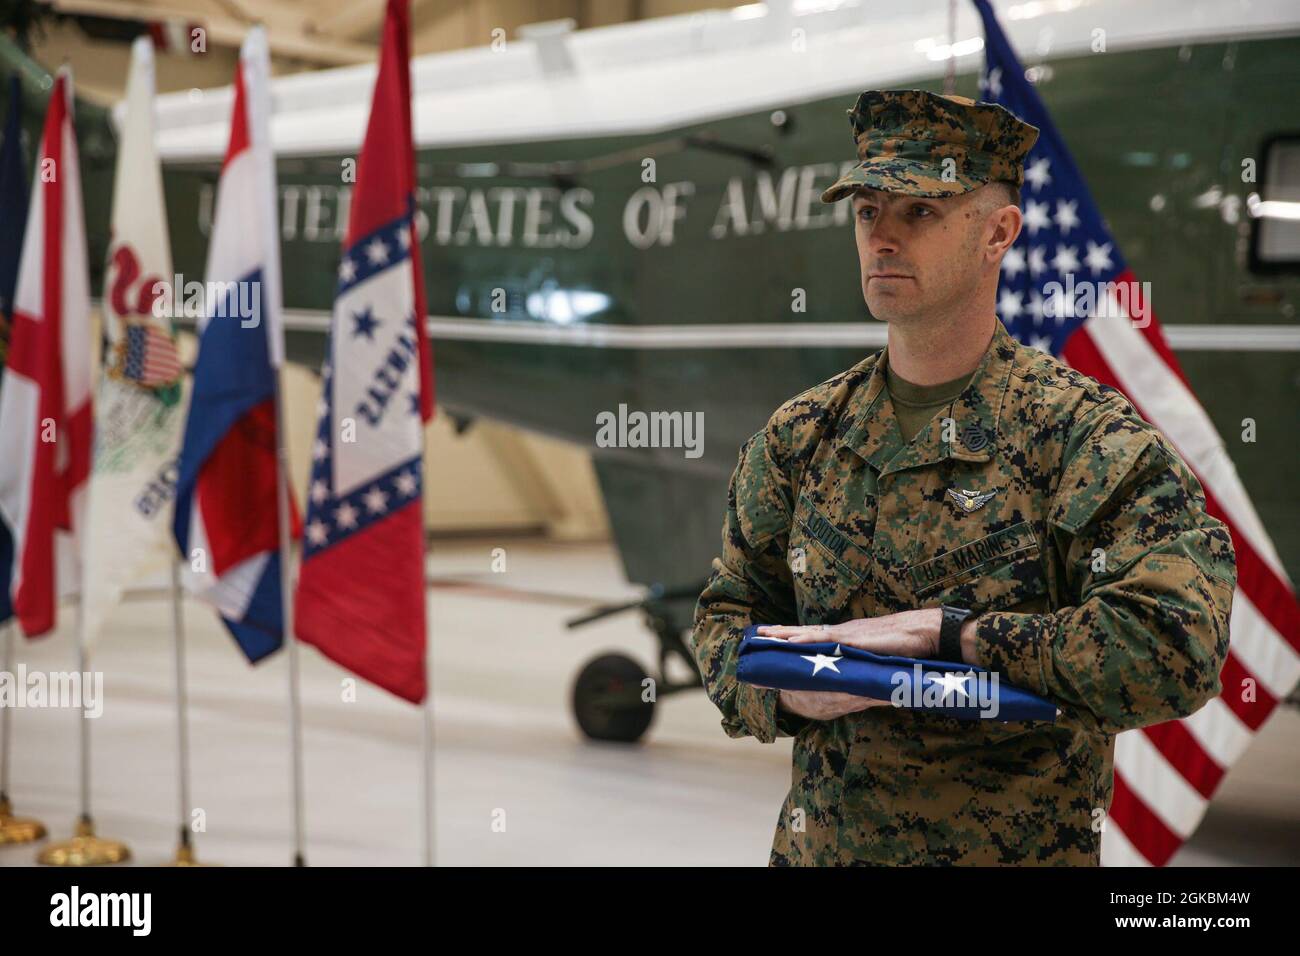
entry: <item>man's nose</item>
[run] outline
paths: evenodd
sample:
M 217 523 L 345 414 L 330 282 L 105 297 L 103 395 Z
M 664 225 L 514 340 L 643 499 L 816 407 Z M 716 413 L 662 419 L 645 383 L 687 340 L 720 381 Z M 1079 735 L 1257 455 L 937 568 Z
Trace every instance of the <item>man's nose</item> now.
M 876 255 L 897 255 L 900 250 L 900 243 L 896 226 L 896 222 L 892 216 L 881 215 L 872 222 L 868 240 L 869 251 Z

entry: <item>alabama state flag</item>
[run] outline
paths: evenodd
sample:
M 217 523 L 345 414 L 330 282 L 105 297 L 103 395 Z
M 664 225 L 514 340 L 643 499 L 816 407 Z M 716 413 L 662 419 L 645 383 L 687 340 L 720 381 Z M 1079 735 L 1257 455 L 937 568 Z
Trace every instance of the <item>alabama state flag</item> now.
M 39 151 L 15 291 L 7 365 L 0 388 L 0 515 L 13 539 L 14 557 L 10 590 L 14 612 L 29 638 L 44 634 L 56 627 L 56 599 L 79 588 L 80 535 L 84 532 L 87 481 L 91 465 L 92 429 L 90 301 L 86 242 L 73 111 L 72 75 L 66 66 L 55 77 Z

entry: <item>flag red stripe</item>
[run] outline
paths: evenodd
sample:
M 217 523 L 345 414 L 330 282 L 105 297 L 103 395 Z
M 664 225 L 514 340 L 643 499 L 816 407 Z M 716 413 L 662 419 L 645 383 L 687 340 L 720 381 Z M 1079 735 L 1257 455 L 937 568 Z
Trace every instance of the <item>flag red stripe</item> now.
M 1143 293 L 1141 285 L 1136 279 L 1131 269 L 1126 268 L 1114 281 L 1128 284 L 1131 300 L 1135 305 L 1134 311 L 1148 316 L 1150 320 L 1140 331 L 1165 364 L 1183 383 L 1191 391 L 1191 387 L 1176 357 L 1168 345 L 1161 326 L 1152 313 L 1147 311 L 1148 306 Z
M 1220 676 L 1223 689 L 1221 699 L 1245 725 L 1256 732 L 1271 714 L 1279 700 L 1240 661 L 1236 656 L 1230 653 Z M 1242 699 L 1247 680 L 1252 683 L 1256 699 L 1252 702 Z
M 1181 720 L 1173 720 L 1144 728 L 1142 731 L 1188 782 L 1208 801 L 1224 777 L 1224 770 L 1204 749 Z
M 55 175 L 53 181 L 42 185 L 45 201 L 43 261 L 43 309 L 41 388 L 42 419 L 47 417 L 55 423 L 57 443 L 66 439 L 63 404 L 65 395 L 62 357 L 63 281 L 64 171 L 62 167 L 64 160 L 63 129 L 66 105 L 66 78 L 59 75 L 52 93 L 45 134 L 45 156 L 54 158 Z M 52 491 L 52 519 L 55 527 L 70 527 L 68 485 L 52 462 L 50 475 L 42 474 L 51 485 L 48 490 L 36 485 L 32 498 L 46 497 Z M 53 600 L 54 575 L 51 570 L 49 581 Z
M 170 337 L 157 327 L 149 326 L 146 333 L 148 340 L 144 349 L 144 369 L 146 378 L 154 378 L 161 382 L 169 381 L 179 375 L 182 369 L 178 354 Z
M 93 414 L 91 402 L 86 400 L 76 411 L 69 414 L 65 411 L 64 435 L 69 444 L 69 458 L 66 470 L 63 474 L 65 514 L 66 522 L 58 525 L 65 530 L 72 531 L 71 515 L 67 514 L 73 491 L 84 482 L 88 480 L 92 470 L 93 430 Z
M 252 408 L 230 428 L 213 450 L 198 477 L 197 493 L 209 546 L 212 572 L 219 576 L 259 553 L 277 551 L 280 545 L 278 527 L 274 520 L 268 521 L 266 508 L 249 507 L 249 502 L 272 502 L 270 514 L 274 515 L 277 487 L 274 401 L 266 400 Z M 291 536 L 300 536 L 301 519 L 296 509 L 291 508 Z M 239 489 L 240 494 L 232 495 L 231 489 Z
M 39 381 L 40 357 L 42 350 L 39 336 L 42 329 L 42 322 L 21 312 L 16 311 L 11 315 L 10 338 L 6 360 L 6 368 L 33 381 Z
M 250 144 L 244 78 L 244 65 L 242 59 L 238 62 L 235 74 L 231 130 L 228 148 L 223 161 L 223 168 L 228 165 L 238 153 L 248 148 Z
M 1183 840 L 1163 822 L 1126 783 L 1121 773 L 1116 771 L 1114 775 L 1114 787 L 1112 804 L 1108 815 L 1109 821 L 1118 826 L 1137 850 L 1154 866 L 1164 866 L 1182 844 Z

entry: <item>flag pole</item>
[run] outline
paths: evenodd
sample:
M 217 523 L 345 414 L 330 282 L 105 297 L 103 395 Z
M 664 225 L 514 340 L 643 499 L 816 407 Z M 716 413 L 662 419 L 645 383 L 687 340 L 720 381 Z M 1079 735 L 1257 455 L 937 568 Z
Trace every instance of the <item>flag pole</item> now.
M 130 851 L 123 842 L 96 837 L 90 810 L 90 732 L 86 684 L 90 680 L 86 588 L 88 564 L 84 539 L 76 549 L 77 614 L 76 633 L 79 696 L 80 814 L 72 839 L 48 846 L 37 855 L 37 862 L 49 865 L 86 866 L 121 862 L 130 858 Z M 80 200 L 79 173 L 76 161 L 74 118 L 75 114 L 71 70 L 66 61 L 57 74 L 47 114 L 47 129 L 57 128 L 60 142 L 66 129 L 73 159 L 69 176 L 61 169 L 59 178 L 72 181 L 72 191 L 65 197 L 59 185 L 55 194 L 60 205 L 64 197 L 74 204 Z M 61 422 L 55 434 L 59 452 L 69 458 L 64 471 L 55 466 L 43 481 L 67 482 L 67 486 L 51 493 L 62 497 L 58 504 L 71 512 L 68 529 L 85 536 L 83 515 L 89 510 L 89 500 L 84 511 L 74 499 L 73 490 L 89 475 L 77 477 L 70 462 L 79 444 L 74 431 Z M 42 383 L 44 388 L 65 389 L 78 378 L 83 369 L 63 366 L 69 355 L 64 350 L 63 305 L 47 303 L 42 309 L 55 308 L 46 321 L 52 335 L 42 343 L 55 352 L 57 376 Z M 61 257 L 68 242 L 85 236 L 83 211 L 70 204 L 67 210 L 72 216 L 73 228 L 66 233 L 67 217 L 64 213 L 45 226 L 47 243 L 52 236 Z M 65 280 L 64 265 L 85 275 L 85 262 L 73 263 L 44 261 L 45 279 Z M 90 368 L 86 366 L 86 393 L 84 409 L 89 413 L 94 405 L 89 392 Z M 68 327 L 66 335 L 90 332 L 89 314 L 85 330 Z M 57 554 L 59 543 L 50 527 L 50 542 Z M 58 590 L 48 596 L 57 610 Z M 89 481 L 84 491 L 88 500 L 91 490 Z M 76 414 L 65 407 L 59 414 Z M 41 153 L 51 144 L 47 138 Z M 62 397 L 54 408 L 62 409 Z
M 47 832 L 45 826 L 38 820 L 13 816 L 9 794 L 10 784 L 9 774 L 12 740 L 11 707 L 0 707 L 0 845 L 31 842 L 44 838 Z M 13 622 L 0 626 L 4 633 L 4 655 L 3 672 L 13 675 L 13 648 L 15 627 Z
M 951 96 L 955 90 L 955 56 L 956 32 L 957 0 L 949 0 L 948 22 L 949 44 L 949 51 L 946 65 L 944 83 L 944 93 Z
M 241 70 L 251 69 L 249 128 L 251 139 L 259 145 L 254 155 L 268 165 L 259 176 L 267 217 L 264 222 L 265 262 L 266 301 L 271 311 L 274 337 L 269 343 L 274 385 L 273 395 L 276 430 L 276 470 L 281 622 L 288 658 L 293 844 L 293 866 L 305 866 L 302 735 L 298 643 L 295 637 L 293 621 L 291 514 L 292 504 L 284 400 L 284 345 L 281 321 L 282 295 L 279 235 L 276 200 L 275 158 L 270 139 L 270 116 L 272 109 L 269 91 L 270 73 L 269 50 L 265 27 L 258 23 L 251 28 L 241 48 Z
M 434 738 L 432 646 L 430 626 L 427 633 L 425 667 L 426 675 L 426 695 L 422 707 L 423 731 L 423 769 L 422 774 L 423 800 L 424 867 L 435 867 L 435 843 L 436 839 L 434 805 Z
M 423 715 L 423 820 L 424 842 L 424 867 L 431 867 L 435 865 L 434 803 L 433 782 L 433 737 L 434 733 L 431 695 L 428 695 L 422 707 Z M 431 677 L 431 670 L 426 667 L 426 674 Z
M 177 731 L 178 752 L 179 840 L 173 866 L 197 866 L 191 834 L 189 817 L 191 808 L 190 769 L 188 731 L 188 711 L 185 654 L 185 640 L 183 624 L 183 593 L 179 561 L 171 560 L 171 588 L 176 676 Z
M 90 866 L 123 862 L 132 858 L 126 843 L 96 836 L 90 805 L 90 775 L 91 747 L 89 718 L 87 714 L 85 684 L 90 679 L 87 616 L 85 612 L 85 565 L 83 556 L 80 570 L 76 628 L 77 661 L 82 691 L 79 710 L 80 813 L 72 839 L 49 845 L 37 855 L 37 861 L 45 865 L 66 866 Z
M 289 661 L 289 691 L 294 847 L 293 866 L 305 866 L 302 739 L 298 647 L 294 634 L 292 620 L 291 558 L 288 459 L 283 402 L 283 367 L 277 367 L 275 373 L 275 399 L 277 462 L 277 512 L 279 529 L 281 605 L 282 619 Z

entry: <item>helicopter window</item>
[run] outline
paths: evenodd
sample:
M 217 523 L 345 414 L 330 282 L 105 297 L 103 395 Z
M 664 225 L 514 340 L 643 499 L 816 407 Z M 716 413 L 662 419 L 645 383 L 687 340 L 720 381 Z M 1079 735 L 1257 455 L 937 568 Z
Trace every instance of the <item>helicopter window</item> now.
M 1252 270 L 1257 272 L 1300 271 L 1300 134 L 1273 138 L 1265 145 L 1262 180 L 1258 193 L 1252 193 L 1247 200 L 1247 210 L 1253 221 L 1250 255 Z

